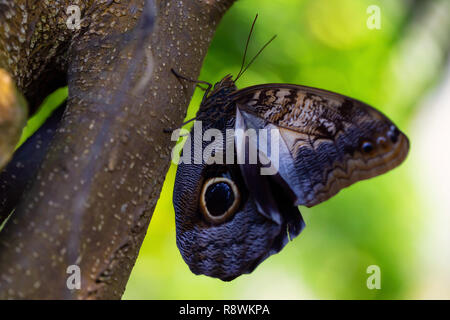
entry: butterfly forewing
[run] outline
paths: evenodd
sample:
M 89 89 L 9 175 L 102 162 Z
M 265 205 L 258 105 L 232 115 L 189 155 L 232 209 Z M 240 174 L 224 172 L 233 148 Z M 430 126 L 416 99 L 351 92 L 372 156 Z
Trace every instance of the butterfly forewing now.
M 281 139 L 279 157 L 279 173 L 297 196 L 296 205 L 312 206 L 328 199 L 344 188 L 358 181 L 379 175 L 399 165 L 406 157 L 409 147 L 408 140 L 387 117 L 370 106 L 359 101 L 339 94 L 319 89 L 287 84 L 266 84 L 246 88 L 235 92 L 230 97 L 235 103 L 247 123 L 259 123 L 259 129 L 268 129 L 271 124 L 279 129 Z M 265 121 L 257 121 L 256 117 Z

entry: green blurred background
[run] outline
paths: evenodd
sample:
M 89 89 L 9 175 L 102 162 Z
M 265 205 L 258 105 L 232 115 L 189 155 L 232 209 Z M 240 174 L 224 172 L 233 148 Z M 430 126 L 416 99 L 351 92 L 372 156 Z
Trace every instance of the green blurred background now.
M 450 119 L 449 96 L 450 88 L 448 60 L 450 21 L 450 1 L 354 0 L 238 0 L 220 23 L 199 79 L 215 83 L 228 73 L 237 75 L 249 29 L 256 12 L 259 16 L 250 48 L 250 57 L 274 34 L 279 35 L 238 82 L 238 87 L 274 82 L 294 83 L 326 89 L 359 99 L 383 111 L 408 135 L 411 141 L 411 152 L 403 165 L 385 175 L 349 187 L 330 200 L 311 209 L 300 207 L 307 225 L 303 233 L 278 254 L 263 262 L 252 274 L 242 276 L 230 283 L 192 274 L 182 259 L 176 246 L 172 193 L 176 167 L 171 167 L 137 262 L 126 289 L 124 299 L 391 299 L 450 298 L 450 185 L 449 152 L 439 153 L 448 146 L 450 137 L 443 118 Z M 381 290 L 369 290 L 365 284 L 369 275 L 365 272 L 369 265 L 378 265 L 381 270 Z M 378 5 L 381 11 L 381 29 L 369 29 L 366 23 L 371 15 L 366 9 L 371 5 Z M 63 89 L 48 100 L 43 110 L 48 110 L 63 100 L 68 90 Z M 195 115 L 203 92 L 197 89 L 189 109 L 187 120 Z M 36 127 L 43 116 L 42 112 L 32 119 L 23 139 Z

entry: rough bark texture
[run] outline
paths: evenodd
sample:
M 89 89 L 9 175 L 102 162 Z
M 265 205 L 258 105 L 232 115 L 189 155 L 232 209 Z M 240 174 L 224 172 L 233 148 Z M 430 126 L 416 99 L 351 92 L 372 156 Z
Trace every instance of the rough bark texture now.
M 66 113 L 40 170 L 0 235 L 0 298 L 81 299 L 105 299 L 121 297 L 145 235 L 169 165 L 172 142 L 163 129 L 176 127 L 181 124 L 194 87 L 190 84 L 182 83 L 169 71 L 172 67 L 187 77 L 196 78 L 218 22 L 233 0 L 209 0 L 157 1 L 156 6 L 156 20 L 153 26 L 150 20 L 140 19 L 144 8 L 144 0 L 54 1 L 21 1 L 0 2 L 0 67 L 9 71 L 29 102 L 32 113 L 45 96 L 55 88 L 64 84 L 67 74 L 69 93 Z M 66 8 L 72 4 L 80 5 L 83 18 L 80 31 L 68 30 Z M 79 265 L 81 272 L 81 290 L 69 290 L 66 285 L 67 269 L 71 265 Z

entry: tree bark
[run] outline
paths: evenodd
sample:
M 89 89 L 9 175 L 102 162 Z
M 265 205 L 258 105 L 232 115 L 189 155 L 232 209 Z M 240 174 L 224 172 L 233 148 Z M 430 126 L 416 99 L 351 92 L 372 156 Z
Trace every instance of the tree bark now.
M 33 108 L 43 98 L 42 79 L 51 79 L 47 72 L 54 66 L 68 74 L 69 95 L 66 112 L 39 172 L 0 235 L 0 298 L 57 299 L 116 299 L 121 297 L 145 235 L 170 162 L 171 146 L 170 135 L 162 131 L 166 128 L 176 128 L 181 124 L 194 88 L 192 84 L 182 83 L 170 72 L 171 68 L 190 78 L 196 78 L 217 24 L 234 0 L 210 0 L 158 1 L 154 7 L 146 0 L 123 1 L 79 1 L 83 18 L 80 31 L 66 30 L 66 9 L 70 2 L 35 2 L 30 6 L 28 1 L 17 1 L 13 5 L 17 19 L 27 17 L 28 24 L 22 51 L 3 53 L 3 57 L 19 55 L 12 63 L 0 65 L 9 71 Z M 81 289 L 69 289 L 66 282 L 69 276 L 67 267 L 77 265 L 81 272 Z M 50 32 L 42 21 L 53 22 Z M 25 66 L 17 65 L 16 60 L 28 62 Z M 49 87 L 61 82 L 48 80 Z M 9 23 L 9 27 L 16 26 L 18 35 L 20 25 Z M 61 79 L 56 70 L 53 79 Z M 31 65 L 32 74 L 25 69 Z

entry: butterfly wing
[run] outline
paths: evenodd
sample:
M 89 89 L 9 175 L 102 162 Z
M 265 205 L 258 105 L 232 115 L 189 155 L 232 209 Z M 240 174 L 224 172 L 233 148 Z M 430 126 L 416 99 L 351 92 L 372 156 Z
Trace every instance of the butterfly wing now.
M 271 136 L 266 134 L 268 129 L 270 129 L 270 125 L 259 131 L 257 129 L 262 128 L 261 119 L 257 118 L 249 119 L 243 111 L 236 109 L 235 132 L 235 142 L 237 159 L 243 179 L 247 188 L 252 195 L 258 212 L 268 219 L 281 226 L 281 231 L 271 253 L 278 252 L 287 244 L 288 240 L 297 237 L 305 226 L 303 219 L 295 204 L 296 195 L 277 170 L 267 170 L 267 165 L 271 156 L 271 152 L 270 147 L 266 150 L 257 149 L 258 157 L 255 157 L 256 161 L 252 163 L 250 154 L 251 150 L 251 146 L 272 145 Z M 247 133 L 253 129 L 254 139 Z M 246 133 L 248 138 L 240 137 L 241 133 Z M 262 158 L 267 159 L 262 164 Z M 278 144 L 278 140 L 274 143 Z
M 280 135 L 279 152 L 268 156 L 271 161 L 278 164 L 278 173 L 296 195 L 295 205 L 313 206 L 330 198 L 344 188 L 358 181 L 382 174 L 399 165 L 406 157 L 409 147 L 408 139 L 386 116 L 363 102 L 335 93 L 319 89 L 289 84 L 266 84 L 249 87 L 235 92 L 231 97 L 237 107 L 239 115 L 243 118 L 244 129 L 252 128 L 257 129 L 278 130 Z
M 287 189 L 283 180 L 278 176 L 260 176 L 260 164 L 247 164 L 243 169 L 235 164 L 208 164 L 208 158 L 195 163 L 195 142 L 202 155 L 211 143 L 195 139 L 195 125 L 183 148 L 183 153 L 189 154 L 191 161 L 179 163 L 174 188 L 173 201 L 175 210 L 177 245 L 183 258 L 193 273 L 207 275 L 229 281 L 245 273 L 250 273 L 269 256 L 278 252 L 285 246 L 289 239 L 298 235 L 304 226 L 303 220 L 296 206 L 292 204 L 292 196 L 282 191 Z M 231 179 L 239 191 L 240 203 L 239 208 L 226 219 L 214 222 L 207 219 L 202 211 L 202 197 L 205 197 L 204 186 L 209 179 L 218 177 Z M 203 137 L 209 128 L 219 129 L 225 138 L 226 130 L 234 127 L 234 118 L 224 123 L 207 123 L 200 129 Z M 217 143 L 216 155 L 226 149 L 226 144 L 233 143 L 226 139 Z M 215 198 L 216 204 L 227 201 Z M 230 140 L 234 141 L 232 135 Z
M 364 103 L 331 92 L 294 85 L 275 84 L 250 87 L 231 94 L 219 92 L 221 99 L 211 99 L 215 104 L 208 104 L 203 113 L 220 111 L 228 107 L 234 109 L 224 117 L 200 117 L 205 123 L 199 130 L 201 137 L 192 132 L 183 149 L 190 161 L 180 164 L 177 171 L 173 197 L 177 229 L 177 244 L 184 259 L 194 273 L 230 280 L 244 273 L 250 273 L 269 256 L 280 251 L 289 240 L 297 236 L 305 226 L 297 205 L 312 206 L 329 198 L 345 187 L 359 180 L 370 178 L 393 168 L 403 161 L 408 151 L 408 140 L 384 115 Z M 201 138 L 212 128 L 226 137 L 225 141 L 218 139 L 215 155 L 226 153 L 228 159 L 228 142 L 233 142 L 232 150 L 236 151 L 237 164 L 211 164 L 205 156 L 210 144 Z M 256 162 L 242 161 L 242 157 L 250 160 L 252 142 L 238 134 L 238 130 L 247 132 L 253 128 L 256 132 L 258 156 Z M 220 192 L 215 190 L 234 190 L 231 186 L 240 191 L 231 199 L 226 192 Z M 218 208 L 222 208 L 218 217 L 211 219 L 211 213 Z M 229 139 L 225 133 L 234 128 L 236 133 Z M 195 163 L 195 155 L 204 155 L 202 161 Z M 273 166 L 277 169 L 268 173 L 262 170 Z M 226 208 L 235 208 L 231 216 Z M 238 196 L 240 205 L 233 207 Z M 197 151 L 194 143 L 200 138 Z M 265 134 L 274 131 L 279 135 Z M 224 186 L 224 180 L 228 181 L 228 187 Z M 271 147 L 263 148 L 265 143 Z

